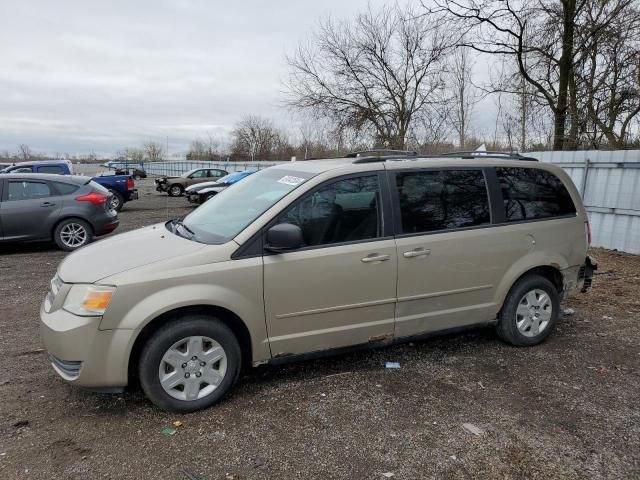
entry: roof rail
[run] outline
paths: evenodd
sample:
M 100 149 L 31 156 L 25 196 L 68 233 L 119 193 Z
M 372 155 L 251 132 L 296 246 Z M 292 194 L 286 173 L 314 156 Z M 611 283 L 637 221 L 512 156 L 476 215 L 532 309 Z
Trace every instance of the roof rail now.
M 464 159 L 487 158 L 502 158 L 525 161 L 538 161 L 536 158 L 524 156 L 517 152 L 493 151 L 479 151 L 457 151 L 438 154 L 431 154 L 426 156 L 427 158 L 450 157 L 455 157 Z
M 369 150 L 365 150 L 353 152 L 346 154 L 344 158 L 352 158 L 376 156 L 381 157 L 385 153 L 393 155 L 412 156 L 416 156 L 419 154 L 415 151 L 411 151 L 390 149 L 373 149 Z

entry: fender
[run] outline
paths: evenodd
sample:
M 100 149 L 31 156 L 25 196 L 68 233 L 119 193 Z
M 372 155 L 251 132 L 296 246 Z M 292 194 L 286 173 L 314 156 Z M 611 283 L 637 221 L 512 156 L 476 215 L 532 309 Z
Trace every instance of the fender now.
M 564 256 L 552 251 L 537 250 L 529 252 L 510 266 L 496 289 L 495 300 L 498 310 L 494 313 L 497 315 L 503 304 L 509 291 L 518 279 L 527 272 L 538 267 L 552 267 L 560 272 L 570 266 Z

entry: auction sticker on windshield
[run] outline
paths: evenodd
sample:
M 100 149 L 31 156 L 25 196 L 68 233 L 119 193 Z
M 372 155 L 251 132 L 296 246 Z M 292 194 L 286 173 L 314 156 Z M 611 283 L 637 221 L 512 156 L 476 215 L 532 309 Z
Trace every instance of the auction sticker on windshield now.
M 294 176 L 285 176 L 278 180 L 278 183 L 281 183 L 294 186 L 298 185 L 306 180 L 303 178 L 298 177 Z

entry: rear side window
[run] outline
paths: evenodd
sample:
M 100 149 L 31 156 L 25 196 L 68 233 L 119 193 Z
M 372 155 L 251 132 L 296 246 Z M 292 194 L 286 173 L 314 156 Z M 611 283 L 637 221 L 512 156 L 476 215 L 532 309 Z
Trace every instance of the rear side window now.
M 76 191 L 79 187 L 78 185 L 59 182 L 52 182 L 55 188 L 61 195 L 65 195 L 70 194 Z
M 417 172 L 401 172 L 396 174 L 396 186 L 398 191 L 400 208 L 402 233 L 409 234 L 477 226 L 491 223 L 487 191 L 483 173 L 479 170 L 446 170 L 440 171 L 426 170 Z
M 62 167 L 54 165 L 43 165 L 38 168 L 38 172 L 41 173 L 56 174 L 60 174 L 60 175 L 64 174 L 64 170 Z
M 46 183 L 30 181 L 11 181 L 9 182 L 7 199 L 10 201 L 21 200 L 36 199 L 48 197 L 52 195 L 50 188 Z
M 506 214 L 507 222 L 547 218 L 575 214 L 576 210 L 569 193 L 560 179 L 548 171 L 532 168 L 496 168 L 497 174 L 502 192 Z

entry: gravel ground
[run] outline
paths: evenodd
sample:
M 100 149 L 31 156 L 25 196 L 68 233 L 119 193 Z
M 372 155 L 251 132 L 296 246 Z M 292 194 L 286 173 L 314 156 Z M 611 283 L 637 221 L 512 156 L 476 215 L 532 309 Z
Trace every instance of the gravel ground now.
M 640 478 L 640 257 L 595 249 L 601 268 L 589 295 L 573 294 L 564 303 L 576 312 L 563 318 L 548 342 L 533 348 L 514 348 L 501 343 L 488 328 L 411 344 L 276 367 L 260 367 L 244 374 L 233 394 L 216 407 L 189 415 L 173 415 L 154 408 L 138 391 L 119 395 L 96 395 L 66 385 L 46 363 L 38 338 L 38 309 L 63 253 L 48 245 L 4 246 L 0 258 L 0 348 L 6 365 L 0 370 L 0 478 L 81 479 L 104 478 L 222 479 L 283 478 L 416 478 Z M 139 183 L 141 200 L 125 205 L 117 233 L 187 213 L 186 200 L 155 194 L 148 179 Z M 172 437 L 160 432 L 178 419 L 182 424 Z M 400 361 L 400 370 L 385 370 L 384 361 Z M 462 427 L 467 422 L 478 428 L 477 435 Z

